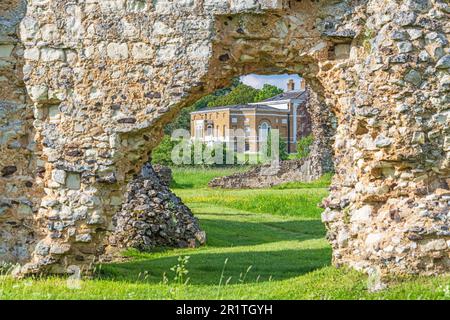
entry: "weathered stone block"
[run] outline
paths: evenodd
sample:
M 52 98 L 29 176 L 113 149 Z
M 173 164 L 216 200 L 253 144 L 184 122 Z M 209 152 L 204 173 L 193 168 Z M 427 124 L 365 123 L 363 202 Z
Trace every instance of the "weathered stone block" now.
M 361 223 L 366 223 L 370 221 L 372 216 L 373 208 L 373 207 L 369 205 L 366 205 L 361 208 L 355 211 L 354 212 L 351 217 L 351 221 Z
M 68 189 L 75 190 L 79 190 L 81 187 L 81 175 L 78 173 L 68 173 L 66 181 L 66 185 Z
M 35 61 L 39 61 L 40 57 L 40 50 L 37 48 L 29 48 L 31 49 L 26 49 L 24 52 L 24 58 L 28 60 Z
M 108 57 L 114 60 L 123 60 L 128 58 L 128 45 L 125 43 L 109 43 L 107 47 L 107 51 Z
M 9 44 L 7 45 L 0 45 L 0 59 L 3 58 L 9 58 L 11 55 L 14 48 L 14 45 L 9 45 Z
M 128 0 L 127 3 L 127 10 L 133 12 L 142 12 L 147 10 L 147 3 L 149 3 L 145 0 Z
M 134 59 L 141 60 L 147 60 L 151 59 L 153 55 L 153 51 L 151 47 L 144 43 L 135 43 L 132 48 L 132 55 Z
M 44 62 L 50 62 L 61 61 L 65 61 L 65 55 L 64 51 L 60 49 L 48 48 L 42 48 L 41 51 L 41 60 Z
M 405 81 L 413 84 L 416 86 L 420 86 L 420 85 L 422 82 L 422 76 L 419 71 L 414 70 L 410 70 L 405 76 Z
M 436 67 L 438 69 L 450 69 L 450 55 L 446 55 L 443 57 L 437 62 Z
M 63 185 L 66 183 L 66 179 L 67 175 L 65 171 L 63 170 L 56 169 L 52 171 L 52 179 L 53 181 Z
M 29 92 L 30 96 L 33 101 L 38 102 L 46 101 L 48 98 L 48 87 L 44 85 L 36 85 L 29 88 Z

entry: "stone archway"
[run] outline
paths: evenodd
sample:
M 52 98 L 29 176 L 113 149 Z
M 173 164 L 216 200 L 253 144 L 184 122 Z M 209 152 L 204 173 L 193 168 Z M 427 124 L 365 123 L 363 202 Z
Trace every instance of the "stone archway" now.
M 448 228 L 449 166 L 448 98 L 449 82 L 448 28 L 449 6 L 446 2 L 430 0 L 385 1 L 382 7 L 378 1 L 309 1 L 268 0 L 246 1 L 185 0 L 181 1 L 111 0 L 70 1 L 40 0 L 29 3 L 21 28 L 21 38 L 25 48 L 24 80 L 33 103 L 38 147 L 45 162 L 45 177 L 42 181 L 45 193 L 36 216 L 40 238 L 30 262 L 21 269 L 23 273 L 43 272 L 64 273 L 70 265 L 89 266 L 102 249 L 102 240 L 113 215 L 121 205 L 124 186 L 147 159 L 148 154 L 161 137 L 161 129 L 183 106 L 229 81 L 236 75 L 250 73 L 301 73 L 316 93 L 319 104 L 337 115 L 337 125 L 334 146 L 336 174 L 323 217 L 333 249 L 333 260 L 336 265 L 344 264 L 359 268 L 379 267 L 382 271 L 395 273 L 412 272 L 435 273 L 448 271 L 450 232 Z

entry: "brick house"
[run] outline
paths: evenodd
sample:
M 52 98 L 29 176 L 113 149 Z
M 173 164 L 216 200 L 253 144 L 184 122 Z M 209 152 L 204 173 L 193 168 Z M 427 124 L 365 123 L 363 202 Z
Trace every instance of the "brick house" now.
M 280 137 L 286 141 L 288 153 L 296 153 L 298 140 L 311 133 L 311 118 L 307 108 L 308 93 L 303 80 L 300 90 L 295 90 L 295 84 L 293 80 L 289 80 L 288 85 L 288 91 L 258 103 L 251 103 L 242 105 L 224 106 L 205 108 L 191 113 L 191 135 L 193 140 L 209 144 L 221 142 L 229 142 L 235 137 L 230 137 L 229 129 L 238 130 L 236 136 L 245 137 L 245 153 L 257 153 L 260 149 L 260 142 L 266 138 L 271 129 L 278 129 L 280 133 Z

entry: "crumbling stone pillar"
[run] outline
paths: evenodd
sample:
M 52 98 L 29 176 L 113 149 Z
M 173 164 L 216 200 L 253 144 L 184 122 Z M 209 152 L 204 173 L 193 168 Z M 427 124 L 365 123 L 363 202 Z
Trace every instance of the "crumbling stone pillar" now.
M 22 69 L 23 65 L 23 46 L 19 40 L 18 26 L 26 12 L 26 1 L 16 1 L 0 2 L 0 263 L 23 263 L 29 260 L 37 230 L 35 229 L 33 216 L 36 211 L 43 190 L 39 185 L 39 177 L 34 176 L 37 172 L 36 164 L 36 147 L 33 141 L 34 135 L 33 124 L 33 114 L 23 81 Z
M 336 116 L 336 132 L 333 146 L 336 174 L 323 218 L 328 228 L 328 237 L 333 247 L 333 260 L 336 265 L 347 264 L 361 269 L 380 268 L 383 272 L 402 273 L 439 273 L 449 270 L 449 94 L 449 1 L 433 0 L 384 1 L 382 6 L 376 1 L 309 1 L 269 0 L 247 1 L 94 0 L 84 1 L 39 0 L 29 2 L 26 17 L 22 20 L 21 38 L 25 48 L 24 80 L 33 103 L 38 146 L 42 146 L 41 161 L 45 162 L 45 192 L 37 217 L 40 238 L 31 262 L 23 268 L 23 272 L 66 272 L 68 265 L 88 266 L 102 249 L 104 235 L 111 227 L 111 217 L 121 207 L 126 185 L 147 159 L 147 155 L 160 139 L 162 128 L 183 106 L 227 83 L 235 76 L 248 73 L 299 73 L 310 83 L 320 99 Z
M 334 144 L 337 174 L 333 182 L 331 195 L 325 203 L 327 208 L 322 217 L 328 228 L 328 237 L 333 247 L 333 260 L 336 265 L 346 264 L 364 270 L 376 268 L 382 273 L 421 273 L 430 274 L 448 271 L 450 266 L 449 197 L 449 66 L 449 4 L 445 1 L 416 1 L 387 1 L 380 7 L 377 1 L 369 1 L 353 16 L 354 21 L 364 19 L 364 24 L 352 42 L 348 57 L 335 64 L 322 66 L 321 77 L 330 104 L 334 105 L 338 118 L 338 126 Z
M 206 242 L 206 233 L 200 229 L 199 223 L 190 210 L 177 196 L 170 191 L 168 182 L 171 178 L 170 169 L 159 166 L 154 167 L 147 163 L 142 169 L 138 177 L 134 179 L 128 184 L 124 202 L 121 209 L 114 217 L 114 231 L 107 241 L 110 246 L 109 251 L 113 252 L 117 249 L 133 248 L 143 251 L 148 251 L 156 247 L 166 247 L 193 248 Z

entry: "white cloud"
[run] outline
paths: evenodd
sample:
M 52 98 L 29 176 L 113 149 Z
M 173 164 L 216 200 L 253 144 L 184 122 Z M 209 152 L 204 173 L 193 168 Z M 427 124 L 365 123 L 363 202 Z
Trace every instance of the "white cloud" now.
M 299 89 L 300 85 L 301 78 L 296 74 L 292 75 L 287 74 L 279 75 L 266 75 L 248 74 L 250 75 L 241 76 L 241 80 L 243 83 L 258 89 L 260 89 L 266 84 L 270 84 L 276 86 L 281 89 L 285 91 L 287 90 L 287 83 L 289 79 L 293 79 L 295 81 L 296 89 Z

